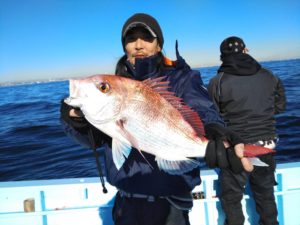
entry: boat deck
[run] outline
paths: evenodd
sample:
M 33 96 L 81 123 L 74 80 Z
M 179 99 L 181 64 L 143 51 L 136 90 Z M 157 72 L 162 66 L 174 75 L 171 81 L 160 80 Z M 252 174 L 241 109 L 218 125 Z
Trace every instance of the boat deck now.
M 74 179 L 43 180 L 33 181 L 0 182 L 0 225 L 64 225 L 68 224 L 81 225 L 112 225 L 111 212 L 116 189 L 108 184 L 106 184 L 108 191 L 107 195 L 102 193 L 102 187 L 98 178 L 78 178 Z M 278 217 L 281 225 L 300 225 L 299 209 L 300 207 L 300 162 L 293 163 L 279 164 L 276 171 L 276 179 L 278 183 L 275 189 L 276 200 L 279 214 Z M 219 200 L 216 196 L 217 188 L 217 173 L 213 170 L 202 170 L 201 175 L 203 183 L 194 189 L 192 193 L 200 198 L 194 200 L 194 206 L 190 214 L 190 219 L 191 225 L 216 225 L 223 224 L 224 217 Z M 257 224 L 258 217 L 257 217 L 253 200 L 250 197 L 247 190 L 242 203 L 246 221 L 245 225 L 250 224 Z M 28 202 L 33 203 L 33 208 L 27 207 Z

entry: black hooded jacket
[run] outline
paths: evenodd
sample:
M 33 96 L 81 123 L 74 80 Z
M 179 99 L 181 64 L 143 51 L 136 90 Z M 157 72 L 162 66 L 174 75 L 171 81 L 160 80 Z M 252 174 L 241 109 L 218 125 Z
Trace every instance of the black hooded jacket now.
M 286 102 L 284 88 L 280 79 L 269 71 L 261 67 L 259 63 L 249 55 L 244 53 L 239 54 L 221 55 L 221 59 L 223 62 L 218 71 L 218 74 L 210 80 L 208 88 L 209 93 L 224 120 L 229 128 L 235 132 L 239 133 L 242 138 L 245 142 L 253 143 L 259 140 L 268 140 L 276 138 L 275 119 L 274 115 L 284 111 Z

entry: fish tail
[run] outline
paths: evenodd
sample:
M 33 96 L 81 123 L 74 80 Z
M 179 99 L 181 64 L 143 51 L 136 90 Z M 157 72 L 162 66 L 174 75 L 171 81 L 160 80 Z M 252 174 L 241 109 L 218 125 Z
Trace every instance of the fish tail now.
M 255 157 L 251 157 L 247 159 L 253 164 L 251 165 L 263 167 L 268 167 L 269 165 L 259 159 L 260 158 Z
M 260 155 L 264 155 L 270 153 L 275 153 L 275 150 L 268 148 L 266 148 L 262 146 L 258 146 L 254 145 L 246 144 L 244 150 L 244 156 L 247 157 L 255 157 Z

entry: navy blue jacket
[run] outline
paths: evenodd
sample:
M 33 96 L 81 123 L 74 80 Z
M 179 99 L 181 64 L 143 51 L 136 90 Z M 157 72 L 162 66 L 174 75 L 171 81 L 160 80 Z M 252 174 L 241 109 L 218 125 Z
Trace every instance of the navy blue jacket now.
M 153 167 L 152 169 L 137 150 L 132 150 L 122 167 L 118 171 L 112 160 L 112 152 L 110 146 L 111 143 L 107 143 L 101 146 L 105 148 L 105 168 L 107 181 L 112 185 L 128 193 L 136 193 L 148 195 L 162 196 L 179 195 L 189 192 L 197 185 L 201 183 L 199 167 L 183 175 L 171 175 L 159 169 L 153 155 L 142 153 Z M 162 71 L 158 72 L 156 64 L 157 60 L 155 56 L 144 59 L 137 59 L 134 70 L 128 62 L 127 67 L 127 71 L 131 74 L 133 79 L 139 80 L 143 80 L 150 77 L 153 78 L 161 76 L 165 76 L 170 83 L 171 90 L 187 104 L 199 114 L 205 124 L 212 123 L 223 123 L 218 113 L 214 107 L 213 102 L 209 100 L 208 92 L 204 86 L 199 71 L 193 70 L 186 64 L 185 60 L 181 57 L 176 48 L 177 58 L 176 64 L 171 66 L 165 66 Z M 77 138 L 81 138 L 81 143 L 83 139 L 77 132 Z M 67 128 L 69 133 L 73 129 Z

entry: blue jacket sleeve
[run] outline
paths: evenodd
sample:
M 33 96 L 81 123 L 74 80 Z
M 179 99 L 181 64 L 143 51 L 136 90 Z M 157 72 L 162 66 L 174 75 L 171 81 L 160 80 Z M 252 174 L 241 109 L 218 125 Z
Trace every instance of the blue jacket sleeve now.
M 73 127 L 65 121 L 62 118 L 61 120 L 61 124 L 64 131 L 68 137 L 69 137 L 76 142 L 82 146 L 86 148 L 92 148 L 92 146 L 87 133 L 80 132 Z
M 215 107 L 208 94 L 208 92 L 202 81 L 201 76 L 199 71 L 191 70 L 188 78 L 185 84 L 185 88 L 182 95 L 183 101 L 197 112 L 201 118 L 204 124 L 206 125 L 210 123 L 216 123 L 220 124 L 224 126 L 224 123 L 218 112 Z

